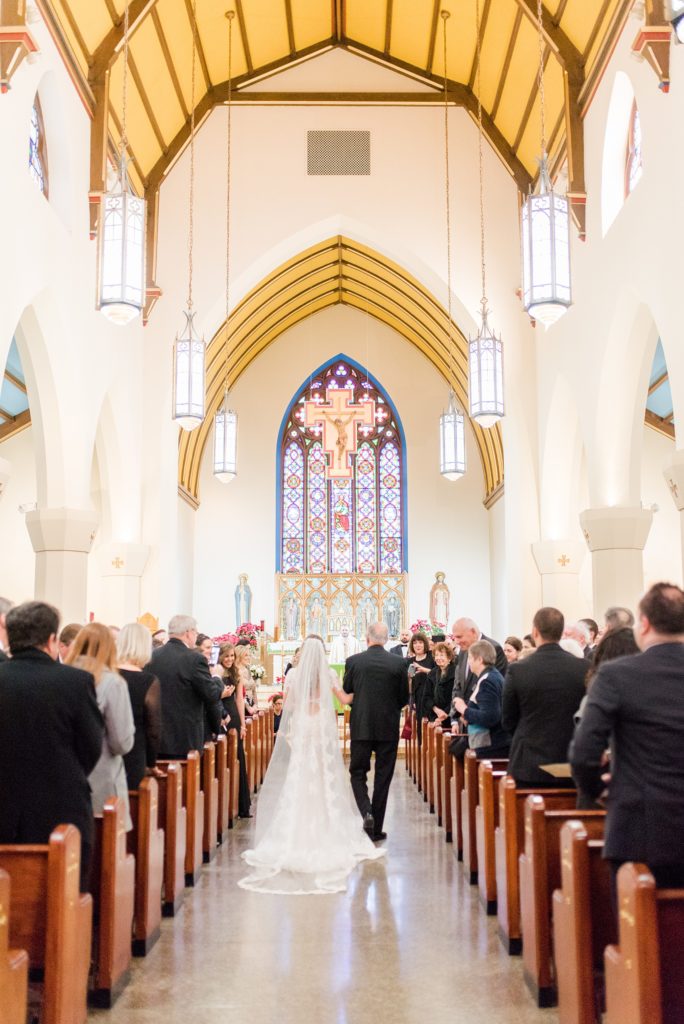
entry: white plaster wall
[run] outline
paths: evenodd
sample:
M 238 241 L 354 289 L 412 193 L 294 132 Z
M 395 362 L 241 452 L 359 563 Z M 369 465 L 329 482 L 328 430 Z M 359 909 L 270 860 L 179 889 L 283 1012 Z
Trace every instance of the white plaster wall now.
M 0 456 L 11 463 L 11 475 L 0 497 L 0 594 L 16 603 L 33 597 L 34 585 L 35 557 L 26 527 L 24 514 L 19 512 L 18 505 L 35 503 L 37 495 L 35 465 L 33 430 L 29 427 L 0 444 Z
M 645 507 L 657 505 L 658 511 L 654 513 L 653 522 L 644 551 L 644 589 L 653 583 L 665 580 L 682 586 L 682 548 L 680 526 L 680 514 L 676 508 L 663 474 L 664 468 L 674 451 L 674 442 L 650 428 L 644 426 L 641 471 L 642 500 Z
M 231 393 L 231 404 L 239 415 L 239 461 L 237 478 L 227 486 L 216 482 L 211 474 L 211 451 L 206 450 L 201 473 L 200 507 L 195 514 L 194 611 L 203 630 L 215 634 L 235 626 L 233 597 L 239 572 L 247 572 L 253 595 L 252 618 L 273 627 L 276 518 L 276 450 L 279 427 L 288 404 L 310 372 L 340 352 L 366 365 L 390 396 L 403 423 L 407 446 L 408 502 L 409 608 L 410 620 L 427 615 L 430 588 L 437 570 L 444 571 L 451 591 L 451 615 L 473 615 L 485 629 L 491 629 L 488 514 L 482 504 L 483 476 L 473 436 L 467 436 L 469 471 L 460 481 L 449 483 L 440 476 L 438 462 L 438 420 L 448 397 L 444 383 L 426 358 L 392 330 L 347 306 L 335 306 L 315 315 L 289 331 L 251 365 Z

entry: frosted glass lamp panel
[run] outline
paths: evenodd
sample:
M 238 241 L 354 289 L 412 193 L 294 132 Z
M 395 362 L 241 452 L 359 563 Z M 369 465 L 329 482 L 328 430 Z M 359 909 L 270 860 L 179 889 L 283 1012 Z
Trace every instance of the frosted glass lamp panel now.
M 464 475 L 466 467 L 465 450 L 465 435 L 464 416 L 455 407 L 454 402 L 450 401 L 449 410 L 440 416 L 440 472 L 447 479 L 453 481 L 457 480 Z
M 237 416 L 234 411 L 223 408 L 217 412 L 215 419 L 214 450 L 214 475 L 219 482 L 228 483 L 236 477 L 237 436 Z
M 190 335 L 176 339 L 174 349 L 174 403 L 173 418 L 184 430 L 192 430 L 201 424 L 204 418 L 204 407 L 205 387 L 204 378 L 205 356 L 205 344 L 203 340 Z
M 492 427 L 504 414 L 503 383 L 503 347 L 500 338 L 496 338 L 489 330 L 485 321 L 479 335 L 469 341 L 469 375 L 470 397 L 470 415 L 482 428 Z
M 100 255 L 99 308 L 110 321 L 124 326 L 139 314 L 144 304 L 145 288 L 145 255 L 144 251 L 145 213 L 145 201 L 137 197 L 119 185 L 116 191 L 104 194 L 102 202 L 102 220 L 100 234 Z
M 555 323 L 571 304 L 570 256 L 569 249 L 569 210 L 567 198 L 559 196 L 551 190 L 528 196 L 523 206 L 522 217 L 522 235 L 523 295 L 525 309 L 545 326 Z

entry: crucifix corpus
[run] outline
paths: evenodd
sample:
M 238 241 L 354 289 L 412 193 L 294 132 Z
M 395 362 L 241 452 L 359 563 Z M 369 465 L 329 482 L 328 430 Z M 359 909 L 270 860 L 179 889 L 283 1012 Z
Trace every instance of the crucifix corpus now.
M 327 462 L 326 475 L 328 479 L 348 479 L 352 477 L 351 455 L 358 451 L 357 430 L 358 426 L 375 427 L 375 401 L 370 401 L 354 405 L 349 389 L 326 389 L 327 404 L 311 401 L 305 402 L 305 423 L 307 427 L 319 426 L 323 427 L 323 448 L 328 457 Z

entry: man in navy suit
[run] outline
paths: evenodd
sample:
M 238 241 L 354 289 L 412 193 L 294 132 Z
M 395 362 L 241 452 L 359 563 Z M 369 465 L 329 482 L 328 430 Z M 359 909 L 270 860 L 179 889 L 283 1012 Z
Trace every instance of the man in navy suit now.
M 634 861 L 647 863 L 659 887 L 684 887 L 684 590 L 667 582 L 653 585 L 640 601 L 635 636 L 642 653 L 602 664 L 591 686 L 586 706 L 569 754 L 576 782 L 591 796 L 597 798 L 604 789 L 603 774 L 609 771 L 604 857 L 612 861 L 613 878 L 622 862 Z M 610 769 L 605 768 L 605 751 L 610 748 Z

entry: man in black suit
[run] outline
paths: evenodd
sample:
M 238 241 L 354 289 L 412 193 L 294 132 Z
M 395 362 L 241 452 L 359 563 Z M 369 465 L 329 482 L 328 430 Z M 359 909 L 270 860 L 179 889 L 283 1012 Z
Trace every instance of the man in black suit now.
M 541 764 L 566 763 L 568 747 L 574 728 L 574 716 L 585 693 L 585 679 L 588 668 L 587 662 L 564 651 L 559 642 L 563 636 L 564 620 L 562 613 L 555 608 L 545 607 L 537 612 L 533 621 L 532 636 L 536 645 L 535 653 L 528 658 L 509 665 L 503 692 L 502 726 L 512 737 L 509 759 L 508 772 L 520 787 L 531 788 L 539 787 L 572 786 L 572 779 L 558 779 L 540 768 Z
M 7 615 L 7 631 L 12 658 L 0 664 L 0 843 L 19 844 L 45 844 L 58 824 L 73 824 L 81 832 L 81 885 L 87 881 L 92 850 L 94 821 L 88 777 L 102 754 L 104 726 L 96 701 L 93 676 L 84 671 L 57 662 L 59 618 L 57 610 L 42 602 L 29 602 L 11 609 Z
M 12 607 L 12 602 L 5 598 L 0 597 L 0 663 L 8 659 L 6 651 L 7 651 L 8 643 L 6 627 L 6 614 Z
M 508 665 L 506 657 L 501 646 L 494 640 L 482 634 L 477 624 L 471 618 L 460 618 L 452 625 L 452 637 L 457 649 L 455 675 L 452 696 L 452 722 L 456 722 L 461 716 L 454 710 L 453 701 L 457 698 L 461 698 L 467 705 L 477 682 L 477 677 L 468 667 L 468 651 L 472 644 L 480 640 L 488 641 L 494 648 L 496 656 L 495 668 L 505 677 Z
M 350 774 L 353 793 L 362 816 L 365 830 L 376 842 L 386 838 L 383 827 L 389 790 L 397 757 L 401 709 L 409 702 L 407 662 L 384 650 L 389 635 L 385 623 L 377 623 L 370 626 L 367 635 L 367 650 L 346 659 L 343 689 L 334 691 L 342 701 L 352 705 L 350 724 Z M 372 801 L 368 794 L 367 779 L 373 752 L 375 756 L 375 773 Z
M 203 751 L 205 714 L 212 733 L 218 733 L 221 725 L 221 685 L 210 674 L 207 660 L 195 645 L 198 633 L 196 621 L 191 616 L 177 615 L 171 619 L 168 628 L 169 640 L 164 646 L 154 650 L 148 668 L 160 680 L 162 697 L 162 735 L 160 753 L 161 759 L 185 758 L 190 750 Z
M 684 887 L 684 592 L 677 586 L 661 582 L 650 588 L 639 604 L 635 638 L 642 653 L 603 663 L 594 678 L 570 753 L 572 770 L 580 786 L 591 796 L 598 797 L 604 788 L 602 774 L 609 770 L 604 856 L 612 861 L 613 877 L 624 861 L 644 862 L 652 870 L 658 887 Z M 610 748 L 610 769 L 605 768 L 605 753 Z
M 390 653 L 397 655 L 403 658 L 408 658 L 408 647 L 411 637 L 411 630 L 403 629 L 400 633 L 400 643 L 390 648 Z

